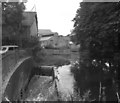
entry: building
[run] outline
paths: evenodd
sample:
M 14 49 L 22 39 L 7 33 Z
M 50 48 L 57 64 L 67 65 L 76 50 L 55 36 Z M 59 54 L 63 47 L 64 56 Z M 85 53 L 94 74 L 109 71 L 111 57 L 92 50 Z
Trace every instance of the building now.
M 0 47 L 2 44 L 2 12 L 0 12 Z M 0 3 L 0 7 L 1 9 L 1 5 Z
M 57 32 L 52 32 L 51 30 L 47 29 L 43 29 L 39 30 L 39 34 L 38 32 L 40 38 L 41 46 L 45 47 L 54 48 L 69 48 L 70 44 L 69 46 L 70 37 L 68 36 L 64 36 L 60 35 L 59 36 Z
M 70 37 L 68 36 L 60 36 L 62 35 L 58 36 L 57 40 L 56 47 L 61 48 L 69 48 L 70 44 L 69 46 Z
M 58 33 L 56 32 L 52 32 L 51 30 L 47 29 L 39 29 L 39 30 L 38 34 L 40 38 L 39 41 L 41 42 L 41 46 L 45 47 L 49 47 L 47 46 L 51 47 L 55 47 L 57 41 Z
M 23 25 L 25 29 L 24 34 L 30 36 L 38 36 L 38 27 L 37 14 L 36 12 L 24 12 L 23 15 L 25 19 L 22 21 L 22 25 Z

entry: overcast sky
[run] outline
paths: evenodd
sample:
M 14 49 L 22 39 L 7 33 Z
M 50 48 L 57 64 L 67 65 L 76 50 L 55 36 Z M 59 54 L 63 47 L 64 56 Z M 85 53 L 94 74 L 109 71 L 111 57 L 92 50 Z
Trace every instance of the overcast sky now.
M 28 2 L 26 4 L 26 10 L 28 11 L 35 11 L 35 7 L 33 10 L 31 9 L 35 6 L 34 5 L 36 6 L 36 10 L 38 18 L 38 28 L 41 29 L 50 29 L 54 32 L 58 32 L 60 36 L 61 35 L 65 35 L 69 34 L 71 29 L 73 29 L 73 22 L 71 20 L 75 17 L 76 13 L 77 8 L 78 10 L 79 4 L 82 0 L 28 0 Z

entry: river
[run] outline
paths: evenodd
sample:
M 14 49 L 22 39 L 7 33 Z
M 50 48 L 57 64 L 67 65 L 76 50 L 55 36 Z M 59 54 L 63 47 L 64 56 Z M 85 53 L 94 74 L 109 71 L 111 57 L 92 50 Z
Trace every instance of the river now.
M 71 66 L 71 63 L 70 65 L 66 65 L 59 67 L 56 69 L 55 70 L 55 75 L 56 75 L 58 79 L 56 80 L 58 89 L 58 91 L 61 95 L 63 99 L 67 99 L 68 98 L 72 95 L 73 95 L 74 91 L 74 85 L 75 81 L 73 76 L 70 70 Z

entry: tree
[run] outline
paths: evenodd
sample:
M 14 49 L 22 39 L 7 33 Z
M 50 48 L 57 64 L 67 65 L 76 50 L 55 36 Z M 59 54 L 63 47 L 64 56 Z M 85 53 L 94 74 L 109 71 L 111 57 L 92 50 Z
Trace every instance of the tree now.
M 77 11 L 77 13 L 74 19 L 73 18 L 74 24 L 74 31 L 78 39 L 77 39 L 81 46 L 80 51 L 80 65 L 81 71 L 79 75 L 82 75 L 81 79 L 85 80 L 86 82 L 87 83 L 95 80 L 99 82 L 97 83 L 102 82 L 106 87 L 106 82 L 108 79 L 112 81 L 117 79 L 119 81 L 117 77 L 118 73 L 118 68 L 120 68 L 120 43 L 119 44 L 120 36 L 120 12 L 119 5 L 120 7 L 120 2 L 111 2 L 113 3 L 107 2 L 82 2 L 80 3 L 80 7 Z M 88 85 L 83 82 L 83 88 L 87 86 L 88 88 Z M 117 58 L 116 56 L 117 54 Z
M 23 14 L 23 12 L 25 9 L 24 3 L 20 2 L 2 2 L 2 19 L 3 25 L 2 23 L 3 31 L 3 38 L 4 36 L 4 31 L 8 30 L 7 31 L 8 36 L 9 34 L 9 39 L 13 39 L 15 36 L 16 40 L 17 38 L 19 39 L 20 32 L 22 24 L 22 20 L 24 19 Z M 4 37 L 3 40 L 4 42 Z
M 73 43 L 78 44 L 79 44 L 77 39 L 78 39 L 76 35 L 74 34 L 70 36 L 70 39 Z

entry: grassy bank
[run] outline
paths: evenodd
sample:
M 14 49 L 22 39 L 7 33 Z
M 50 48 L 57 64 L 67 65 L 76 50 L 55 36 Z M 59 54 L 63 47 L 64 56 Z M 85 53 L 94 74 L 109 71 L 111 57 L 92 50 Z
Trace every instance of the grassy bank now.
M 61 66 L 66 64 L 70 64 L 70 61 L 74 61 L 78 60 L 78 53 L 73 53 L 71 52 L 67 53 L 63 54 L 65 53 L 61 54 L 56 54 L 52 53 L 54 52 L 54 48 L 52 51 L 51 49 L 49 53 L 49 50 L 45 49 L 43 49 L 38 52 L 37 53 L 35 57 L 34 55 L 34 58 L 37 64 L 41 65 L 45 65 L 52 66 L 50 65 Z
M 44 65 L 51 66 L 55 65 L 56 66 L 60 66 L 65 65 L 70 63 L 70 61 L 64 57 L 59 55 L 46 55 L 40 59 L 42 60 L 40 62 L 39 60 L 39 65 Z

